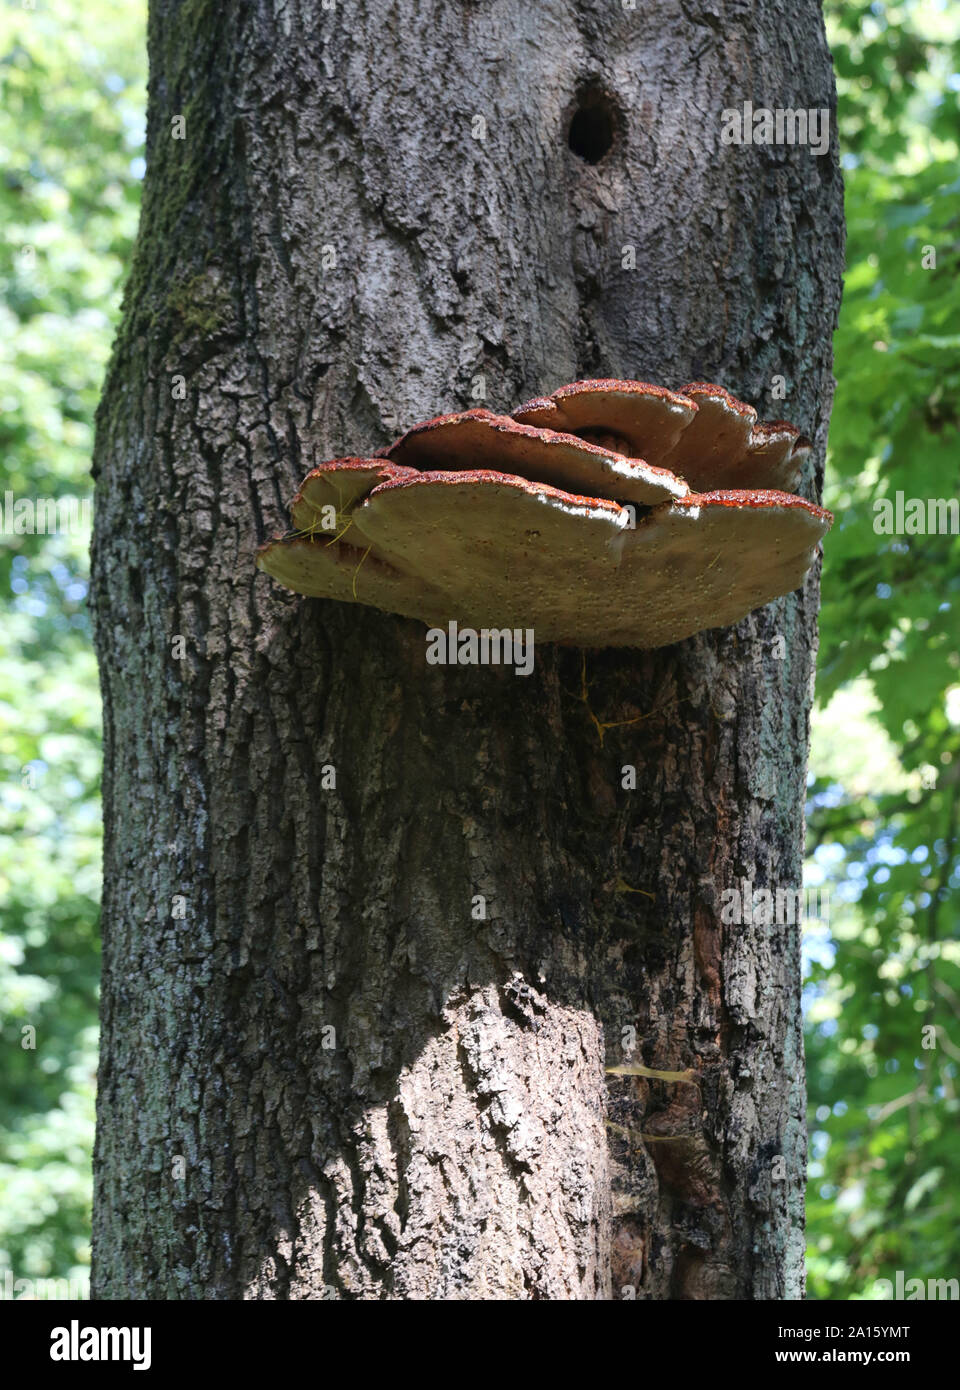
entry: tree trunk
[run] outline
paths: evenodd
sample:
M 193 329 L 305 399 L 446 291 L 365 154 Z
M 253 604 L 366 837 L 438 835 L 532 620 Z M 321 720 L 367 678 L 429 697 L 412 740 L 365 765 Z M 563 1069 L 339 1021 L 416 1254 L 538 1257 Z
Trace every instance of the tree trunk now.
M 805 1137 L 798 928 L 721 921 L 724 889 L 798 886 L 818 580 L 739 623 L 657 652 L 537 648 L 535 671 L 427 666 L 423 626 L 359 606 L 298 598 L 253 569 L 257 544 L 287 526 L 289 501 L 307 468 L 330 456 L 373 452 L 420 418 L 481 403 L 499 411 L 581 376 L 623 376 L 671 386 L 711 379 L 816 437 L 806 495 L 818 490 L 831 394 L 830 349 L 842 268 L 841 182 L 835 156 L 800 147 L 721 144 L 723 108 L 834 108 L 832 73 L 818 4 L 712 0 L 631 8 L 611 0 L 235 3 L 153 0 L 147 178 L 140 238 L 98 426 L 94 596 L 106 739 L 103 1029 L 96 1164 L 94 1293 L 101 1298 L 765 1299 L 801 1296 Z M 696 1082 L 603 1073 L 624 1064 L 695 1073 Z

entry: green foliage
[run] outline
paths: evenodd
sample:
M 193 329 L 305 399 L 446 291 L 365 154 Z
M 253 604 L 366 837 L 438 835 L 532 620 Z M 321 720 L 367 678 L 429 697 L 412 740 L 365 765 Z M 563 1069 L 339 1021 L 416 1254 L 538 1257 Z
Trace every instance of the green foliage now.
M 819 698 L 826 707 L 815 722 L 810 812 L 812 871 L 830 886 L 833 906 L 830 932 L 808 941 L 808 1067 L 812 1144 L 808 1216 L 810 1296 L 849 1299 L 877 1297 L 874 1279 L 960 1277 L 960 1142 L 957 1080 L 960 1057 L 960 954 L 956 900 L 960 811 L 960 536 L 882 533 L 877 499 L 960 497 L 960 129 L 960 14 L 940 4 L 829 4 L 828 15 L 840 86 L 839 119 L 847 182 L 848 260 L 844 301 L 835 346 L 838 384 L 830 436 L 826 500 L 838 519 L 825 547 Z
M 63 534 L 0 534 L 0 576 L 4 613 L 0 639 L 0 1004 L 0 1267 L 18 1278 L 77 1277 L 89 1263 L 90 1171 L 96 1055 L 97 916 L 100 862 L 99 783 L 99 697 L 86 608 L 89 529 Z M 135 228 L 144 105 L 144 13 L 120 0 L 50 4 L 42 0 L 34 10 L 12 3 L 0 9 L 0 351 L 0 499 L 89 498 L 92 424 Z

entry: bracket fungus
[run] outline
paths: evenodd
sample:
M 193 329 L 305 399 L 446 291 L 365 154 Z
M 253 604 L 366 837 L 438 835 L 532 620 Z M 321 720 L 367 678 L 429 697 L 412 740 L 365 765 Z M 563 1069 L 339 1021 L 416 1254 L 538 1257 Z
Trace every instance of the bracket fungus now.
M 480 409 L 434 418 L 414 427 L 376 457 L 334 459 L 310 471 L 292 504 L 293 531 L 260 548 L 257 565 L 296 593 L 359 602 L 441 627 L 453 619 L 478 628 L 532 627 L 538 640 L 584 646 L 659 647 L 707 628 L 725 626 L 801 584 L 833 517 L 794 493 L 810 443 L 785 422 L 758 424 L 755 411 L 718 386 L 698 382 L 676 393 L 646 383 L 600 380 L 574 383 L 504 416 Z
M 516 421 L 573 433 L 631 455 L 640 453 L 648 463 L 680 474 L 693 489 L 765 488 L 793 492 L 799 484 L 802 467 L 812 445 L 788 422 L 758 423 L 755 410 L 712 383 L 692 383 L 676 393 L 646 383 L 612 380 L 574 382 L 547 397 L 529 401 L 513 413 Z

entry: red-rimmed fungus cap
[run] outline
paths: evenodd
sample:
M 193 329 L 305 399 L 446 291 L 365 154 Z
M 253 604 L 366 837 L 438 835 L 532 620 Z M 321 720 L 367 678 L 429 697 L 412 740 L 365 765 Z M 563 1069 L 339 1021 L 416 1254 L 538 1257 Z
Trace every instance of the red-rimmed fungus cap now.
M 664 458 L 694 459 L 693 472 L 725 474 L 742 464 L 782 471 L 797 448 L 798 434 L 786 425 L 757 426 L 754 412 L 721 389 L 700 383 L 677 395 L 640 383 L 579 382 L 522 408 L 520 421 L 479 410 L 435 418 L 409 431 L 379 458 L 336 460 L 310 472 L 294 502 L 294 532 L 261 548 L 257 565 L 296 592 L 367 604 L 440 626 L 451 620 L 479 628 L 532 627 L 536 639 L 586 646 L 662 647 L 706 628 L 725 626 L 799 586 L 832 519 L 823 509 L 780 489 L 713 487 L 694 492 L 665 466 Z M 596 436 L 622 444 L 628 453 L 596 441 Z M 646 453 L 635 452 L 643 427 Z M 531 421 L 551 417 L 559 429 Z
M 578 382 L 558 389 L 549 397 L 532 400 L 514 412 L 514 418 L 523 423 L 571 433 L 677 474 L 695 490 L 766 488 L 790 491 L 799 485 L 803 462 L 811 446 L 795 427 L 781 421 L 769 425 L 758 423 L 755 410 L 718 385 L 693 382 L 675 393 L 647 383 L 602 379 Z
M 428 471 L 459 471 L 493 469 L 559 488 L 649 506 L 687 494 L 690 488 L 670 471 L 564 432 L 534 427 L 480 408 L 436 418 L 415 426 L 392 445 L 385 456 L 397 463 Z

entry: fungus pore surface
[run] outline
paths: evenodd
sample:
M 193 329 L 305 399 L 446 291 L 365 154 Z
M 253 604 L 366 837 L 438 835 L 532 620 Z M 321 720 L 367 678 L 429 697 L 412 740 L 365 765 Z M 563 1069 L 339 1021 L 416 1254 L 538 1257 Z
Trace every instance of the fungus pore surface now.
M 800 586 L 833 517 L 794 493 L 810 445 L 791 424 L 760 424 L 753 409 L 718 386 L 697 382 L 676 393 L 644 383 L 603 380 L 578 382 L 523 405 L 510 417 L 479 409 L 438 417 L 413 427 L 378 457 L 336 459 L 309 472 L 292 504 L 293 530 L 260 548 L 257 566 L 297 593 L 365 604 L 436 625 L 532 628 L 536 640 L 586 646 L 662 647 L 706 628 L 730 625 L 754 609 Z

